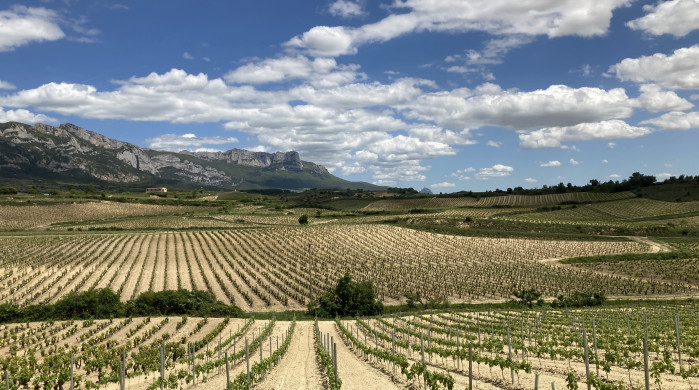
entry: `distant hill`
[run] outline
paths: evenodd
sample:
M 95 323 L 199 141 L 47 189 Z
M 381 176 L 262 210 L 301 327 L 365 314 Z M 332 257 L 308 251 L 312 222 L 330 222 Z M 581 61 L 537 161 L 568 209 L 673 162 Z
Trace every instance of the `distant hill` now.
M 115 140 L 71 124 L 65 124 L 55 127 L 42 124 L 30 125 L 14 122 L 0 123 L 0 180 L 9 183 L 41 183 L 45 186 L 53 184 L 93 184 L 107 186 L 118 184 L 132 188 L 143 186 L 171 186 L 185 188 L 237 189 L 242 190 L 274 188 L 297 190 L 312 188 L 377 190 L 384 188 L 368 183 L 347 181 L 330 174 L 323 166 L 302 160 L 296 151 L 271 153 L 258 152 L 236 149 L 223 152 L 167 152 L 141 148 L 132 144 Z

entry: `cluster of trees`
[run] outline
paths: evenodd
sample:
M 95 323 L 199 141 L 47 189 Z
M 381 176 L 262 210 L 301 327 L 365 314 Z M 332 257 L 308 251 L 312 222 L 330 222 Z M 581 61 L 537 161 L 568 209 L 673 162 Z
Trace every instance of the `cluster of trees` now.
M 9 303 L 0 304 L 0 323 L 15 322 L 81 319 L 100 319 L 121 317 L 138 316 L 181 315 L 200 316 L 218 316 L 241 317 L 245 314 L 240 308 L 217 301 L 211 293 L 204 291 L 174 290 L 168 290 L 157 292 L 144 292 L 134 299 L 121 303 L 119 295 L 108 289 L 98 289 L 82 292 L 72 292 L 54 304 L 38 305 L 33 305 L 22 307 Z
M 16 188 L 12 187 L 0 187 L 0 195 L 13 195 L 18 193 L 18 191 Z
M 307 314 L 322 317 L 368 315 L 375 315 L 380 314 L 383 310 L 383 304 L 376 300 L 376 293 L 372 282 L 368 281 L 360 282 L 354 281 L 349 273 L 345 273 L 338 281 L 334 289 L 332 289 L 321 295 L 317 300 L 313 301 L 308 304 Z
M 568 297 L 558 296 L 550 305 L 555 308 L 572 307 L 588 307 L 601 305 L 606 301 L 606 297 L 604 293 L 596 292 L 575 292 Z M 533 288 L 528 289 L 516 290 L 512 294 L 517 298 L 514 302 L 528 306 L 530 308 L 537 306 L 543 306 L 545 303 L 541 297 L 542 293 Z
M 656 177 L 651 175 L 645 175 L 635 171 L 629 178 L 621 181 L 614 181 L 610 180 L 603 182 L 595 179 L 589 180 L 588 184 L 581 186 L 577 186 L 570 183 L 564 184 L 562 182 L 554 186 L 550 186 L 544 185 L 540 188 L 528 189 L 521 187 L 509 188 L 506 190 L 495 189 L 495 194 L 503 194 L 536 195 L 573 192 L 599 192 L 610 193 L 636 190 L 641 188 L 650 186 L 656 183 Z M 686 180 L 686 176 L 682 176 L 682 180 Z M 699 175 L 696 180 L 699 182 Z M 688 176 L 693 180 L 692 176 Z
M 606 301 L 606 297 L 604 293 L 580 292 L 574 292 L 571 296 L 567 297 L 561 295 L 552 302 L 551 306 L 555 308 L 570 307 L 589 307 L 602 305 Z

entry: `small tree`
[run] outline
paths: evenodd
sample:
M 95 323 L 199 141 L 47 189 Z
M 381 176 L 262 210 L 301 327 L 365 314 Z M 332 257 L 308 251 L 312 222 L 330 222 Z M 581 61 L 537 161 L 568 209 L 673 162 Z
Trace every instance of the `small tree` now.
M 308 304 L 308 313 L 322 317 L 330 317 L 336 315 L 369 315 L 380 314 L 383 310 L 383 304 L 376 300 L 376 293 L 372 281 L 357 282 L 352 280 L 352 276 L 347 272 L 338 281 L 334 289 L 326 292 L 319 297 L 317 301 L 313 301 Z
M 303 225 L 307 225 L 308 223 L 308 215 L 304 214 L 300 216 L 298 220 L 299 224 Z
M 515 290 L 512 295 L 519 299 L 519 303 L 527 305 L 529 308 L 533 307 L 535 303 L 539 305 L 543 305 L 543 301 L 544 300 L 540 299 L 542 293 L 533 288 L 528 289 Z

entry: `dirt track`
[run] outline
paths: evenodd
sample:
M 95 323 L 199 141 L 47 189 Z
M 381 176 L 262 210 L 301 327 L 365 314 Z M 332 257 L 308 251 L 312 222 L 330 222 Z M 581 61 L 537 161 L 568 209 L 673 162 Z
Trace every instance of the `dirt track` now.
M 253 387 L 257 389 L 272 389 L 276 390 L 287 389 L 322 389 L 323 385 L 322 376 L 316 361 L 316 355 L 314 346 L 313 329 L 313 322 L 308 321 L 304 322 L 297 322 L 293 337 L 288 349 L 276 368 L 272 370 L 259 385 Z
M 319 328 L 321 332 L 331 334 L 337 346 L 338 375 L 342 382 L 342 389 L 374 389 L 378 390 L 385 389 L 399 389 L 400 387 L 393 383 L 389 377 L 381 373 L 367 363 L 361 360 L 345 345 L 336 329 L 334 322 L 327 321 L 323 322 L 319 322 Z

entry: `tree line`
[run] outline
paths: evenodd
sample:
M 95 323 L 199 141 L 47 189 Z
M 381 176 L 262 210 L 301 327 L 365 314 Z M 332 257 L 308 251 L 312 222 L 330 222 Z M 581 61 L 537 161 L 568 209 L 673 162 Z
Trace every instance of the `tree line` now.
M 217 301 L 211 293 L 205 291 L 173 290 L 168 290 L 156 292 L 151 291 L 145 292 L 133 299 L 122 303 L 118 294 L 106 288 L 79 292 L 70 293 L 53 304 L 43 304 L 21 307 L 12 303 L 6 303 L 0 304 L 0 323 L 63 320 L 100 319 L 137 316 L 159 316 L 186 315 L 200 317 L 210 316 L 215 317 L 245 317 L 245 312 L 236 306 Z

